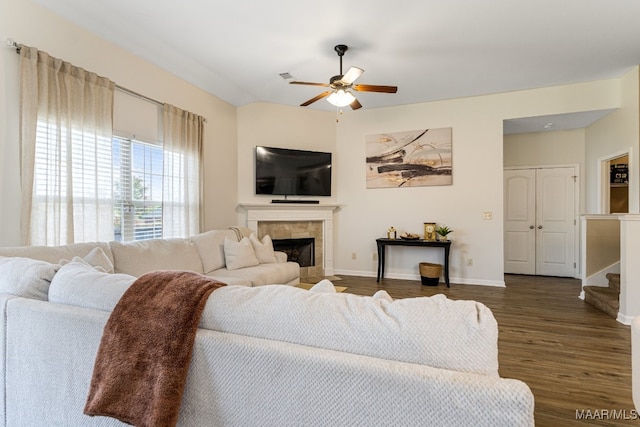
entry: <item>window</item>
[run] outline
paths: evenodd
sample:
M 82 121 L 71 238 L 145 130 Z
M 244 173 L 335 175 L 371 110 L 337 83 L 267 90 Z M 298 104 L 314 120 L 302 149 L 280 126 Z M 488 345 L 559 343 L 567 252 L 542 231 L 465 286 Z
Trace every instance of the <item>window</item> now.
M 163 230 L 162 211 L 163 189 L 163 151 L 161 145 L 129 139 L 113 137 L 113 183 L 114 215 L 113 224 L 115 241 L 128 241 L 161 238 Z
M 96 134 L 65 126 L 53 120 L 37 120 L 34 149 L 33 180 L 30 217 L 31 221 L 30 232 L 32 236 L 31 244 L 40 245 L 52 242 L 92 241 L 111 237 L 109 222 L 112 215 L 112 158 L 111 146 L 108 135 Z
M 184 237 L 198 233 L 200 228 L 200 169 L 204 118 L 166 103 L 160 103 L 124 89 L 119 91 L 121 103 L 115 102 L 115 83 L 33 48 L 23 47 L 21 51 L 21 142 L 22 236 L 25 245 L 61 245 L 74 243 L 112 240 L 127 241 L 155 238 Z M 118 129 L 118 135 L 144 135 L 128 139 L 114 136 L 114 129 Z M 39 87 L 49 87 L 57 90 L 32 90 Z

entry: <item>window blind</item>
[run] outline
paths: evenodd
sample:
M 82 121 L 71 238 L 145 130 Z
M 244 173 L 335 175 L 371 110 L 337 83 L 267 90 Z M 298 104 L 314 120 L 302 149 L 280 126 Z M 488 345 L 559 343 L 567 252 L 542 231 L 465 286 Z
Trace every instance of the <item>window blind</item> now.
M 162 202 L 163 158 L 162 147 L 158 145 L 119 137 L 113 137 L 113 164 L 114 178 L 113 182 L 114 202 L 114 239 L 121 241 L 131 241 L 162 237 Z

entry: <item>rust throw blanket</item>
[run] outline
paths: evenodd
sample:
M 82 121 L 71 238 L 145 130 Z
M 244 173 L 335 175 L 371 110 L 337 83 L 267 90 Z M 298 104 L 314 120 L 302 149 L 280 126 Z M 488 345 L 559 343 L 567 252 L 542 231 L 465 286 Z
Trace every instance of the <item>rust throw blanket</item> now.
M 193 272 L 171 271 L 159 271 L 146 274 L 137 279 L 124 294 L 107 321 L 95 361 L 93 374 L 84 414 L 108 416 L 139 427 L 176 426 L 197 328 L 203 309 L 211 292 L 225 284 Z

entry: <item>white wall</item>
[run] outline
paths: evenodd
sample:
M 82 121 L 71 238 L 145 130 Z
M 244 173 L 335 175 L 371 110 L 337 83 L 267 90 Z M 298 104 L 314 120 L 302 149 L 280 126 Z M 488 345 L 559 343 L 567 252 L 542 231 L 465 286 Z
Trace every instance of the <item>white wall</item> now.
M 314 110 L 266 103 L 256 103 L 238 108 L 238 144 L 237 148 L 238 164 L 238 199 L 240 203 L 270 203 L 272 199 L 281 199 L 283 196 L 255 196 L 254 150 L 256 146 L 265 146 L 331 152 L 335 165 L 336 159 L 335 149 L 336 137 L 336 128 L 335 113 Z M 332 179 L 332 197 L 298 197 L 302 199 L 311 199 L 318 200 L 322 203 L 336 203 L 336 175 L 334 167 Z M 242 209 L 238 209 L 238 223 L 245 223 L 245 213 Z
M 19 87 L 16 83 L 15 77 L 18 72 L 18 57 L 13 49 L 0 49 L 0 246 L 7 245 L 14 245 L 20 243 L 20 207 L 21 203 L 20 182 L 18 133 L 19 129 L 17 125 L 19 121 L 18 106 L 18 91 Z M 0 22 L 5 19 L 2 15 Z M 0 28 L 5 28 L 1 24 Z
M 109 78 L 124 87 L 152 98 L 199 114 L 207 118 L 204 133 L 204 143 L 205 185 L 204 189 L 205 229 L 226 227 L 236 222 L 235 208 L 237 201 L 237 164 L 236 133 L 237 127 L 236 108 L 171 74 L 127 52 L 75 25 L 26 0 L 0 0 L 0 42 L 4 43 L 7 38 L 46 51 L 52 55 Z M 19 245 L 19 209 L 20 203 L 18 129 L 18 57 L 14 49 L 2 48 L 0 54 L 0 163 L 0 246 Z
M 585 129 L 575 129 L 573 130 L 528 133 L 504 136 L 504 167 L 517 166 L 556 165 L 569 164 L 577 164 L 584 165 L 585 147 Z
M 503 150 L 505 167 L 517 167 L 567 165 L 578 165 L 580 177 L 579 200 L 580 200 L 579 213 L 584 212 L 585 200 L 585 181 L 583 175 L 585 171 L 585 129 L 575 129 L 573 130 L 542 132 L 508 135 L 504 136 Z
M 620 87 L 618 79 L 597 82 L 411 105 L 407 106 L 346 112 L 337 128 L 337 149 L 338 202 L 341 206 L 335 226 L 337 243 L 335 249 L 336 271 L 343 274 L 375 275 L 376 263 L 371 257 L 376 250 L 375 239 L 383 235 L 392 224 L 401 232 L 406 231 L 422 233 L 422 222 L 433 221 L 446 224 L 455 230 L 452 235 L 451 276 L 454 282 L 503 286 L 503 119 L 613 108 L 620 106 Z M 439 127 L 453 127 L 453 186 L 382 189 L 365 189 L 365 136 L 370 134 Z M 388 253 L 386 277 L 418 278 L 418 263 L 422 261 L 441 261 L 441 254 L 436 250 L 409 248 L 391 248 Z M 493 220 L 483 220 L 483 212 L 492 212 Z M 466 265 L 469 258 L 473 260 L 473 266 Z M 357 260 L 350 257 L 355 251 Z
M 629 164 L 629 213 L 640 213 L 640 130 L 639 126 L 640 114 L 640 74 L 639 67 L 635 67 L 620 79 L 621 108 L 611 113 L 586 129 L 585 138 L 586 155 L 585 160 L 586 174 L 586 190 L 587 196 L 586 213 L 600 214 L 597 195 L 599 191 L 597 178 L 600 173 L 600 159 L 609 158 L 614 154 L 630 151 Z

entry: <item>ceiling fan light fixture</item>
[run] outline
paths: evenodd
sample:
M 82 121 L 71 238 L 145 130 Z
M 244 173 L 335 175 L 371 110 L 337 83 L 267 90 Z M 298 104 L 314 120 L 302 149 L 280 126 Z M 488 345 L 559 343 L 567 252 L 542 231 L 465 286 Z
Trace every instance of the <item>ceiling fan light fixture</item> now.
M 350 92 L 343 89 L 339 89 L 332 93 L 327 99 L 328 102 L 337 107 L 344 107 L 351 104 L 355 100 L 355 96 Z

